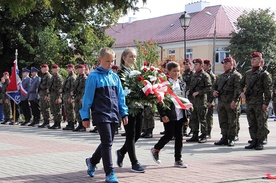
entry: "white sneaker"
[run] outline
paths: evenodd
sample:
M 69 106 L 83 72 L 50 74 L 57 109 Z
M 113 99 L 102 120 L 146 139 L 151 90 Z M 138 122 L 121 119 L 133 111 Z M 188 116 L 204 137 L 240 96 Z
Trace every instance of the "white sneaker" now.
M 178 162 L 177 160 L 174 164 L 175 167 L 183 168 L 187 168 L 189 166 L 186 164 L 182 162 L 184 161 L 180 160 Z

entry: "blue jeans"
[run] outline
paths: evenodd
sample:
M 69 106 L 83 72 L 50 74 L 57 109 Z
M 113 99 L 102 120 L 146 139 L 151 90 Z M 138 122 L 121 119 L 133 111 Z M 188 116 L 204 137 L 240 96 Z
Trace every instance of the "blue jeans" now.
M 4 115 L 2 109 L 2 104 L 0 104 L 0 121 L 3 121 L 4 119 Z
M 102 122 L 96 125 L 97 128 L 99 133 L 101 142 L 100 144 L 95 151 L 90 160 L 93 165 L 95 165 L 99 163 L 101 159 L 102 158 L 104 169 L 106 176 L 110 174 L 110 173 L 114 171 L 112 159 L 112 155 L 111 151 L 114 137 L 116 126 L 118 124 L 114 123 Z

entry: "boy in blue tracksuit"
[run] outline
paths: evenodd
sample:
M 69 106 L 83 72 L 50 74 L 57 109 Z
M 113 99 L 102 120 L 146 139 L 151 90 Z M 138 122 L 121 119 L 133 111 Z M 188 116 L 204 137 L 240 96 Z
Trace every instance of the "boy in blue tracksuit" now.
M 100 50 L 99 60 L 100 65 L 95 71 L 91 72 L 86 81 L 85 90 L 82 101 L 82 109 L 80 110 L 80 114 L 83 121 L 83 127 L 89 128 L 90 124 L 89 120 L 90 116 L 90 109 L 92 110 L 92 114 L 93 125 L 97 127 L 100 136 L 101 142 L 91 158 L 87 158 L 86 161 L 88 168 L 87 172 L 89 176 L 94 177 L 96 165 L 100 160 L 102 158 L 105 174 L 106 172 L 106 182 L 113 183 L 119 182 L 118 181 L 114 172 L 111 150 L 116 127 L 119 122 L 119 115 L 122 116 L 122 121 L 125 126 L 128 122 L 128 109 L 125 103 L 125 97 L 119 76 L 113 72 L 111 68 L 114 62 L 115 54 L 113 50 L 109 48 L 104 48 Z

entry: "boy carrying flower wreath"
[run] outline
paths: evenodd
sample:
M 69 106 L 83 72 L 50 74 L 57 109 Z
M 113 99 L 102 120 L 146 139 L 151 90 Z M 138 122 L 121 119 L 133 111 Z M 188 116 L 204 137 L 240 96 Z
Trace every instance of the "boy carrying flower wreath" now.
M 187 166 L 181 159 L 182 155 L 181 154 L 183 145 L 182 140 L 183 140 L 183 136 L 182 132 L 184 123 L 188 124 L 189 121 L 188 116 L 189 111 L 179 108 L 171 101 L 169 108 L 165 107 L 163 103 L 159 102 L 157 105 L 158 111 L 161 117 L 161 121 L 164 123 L 165 133 L 160 139 L 154 146 L 151 150 L 152 156 L 156 163 L 161 163 L 159 157 L 159 153 L 162 148 L 171 140 L 174 135 L 175 139 L 175 148 L 174 146 L 175 151 L 174 153 L 175 161 L 174 166 L 182 168 L 187 168 Z M 168 63 L 167 67 L 169 78 L 168 80 L 171 85 L 172 91 L 177 95 L 181 95 L 182 91 L 181 90 L 180 80 L 178 79 L 180 74 L 180 67 L 178 63 L 172 61 Z

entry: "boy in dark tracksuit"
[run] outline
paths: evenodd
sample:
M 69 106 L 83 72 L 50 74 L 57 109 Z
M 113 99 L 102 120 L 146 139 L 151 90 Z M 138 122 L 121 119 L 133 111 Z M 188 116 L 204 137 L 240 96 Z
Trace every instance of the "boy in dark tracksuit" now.
M 111 69 L 114 60 L 115 54 L 113 50 L 109 48 L 101 48 L 99 59 L 100 65 L 97 69 L 90 73 L 86 81 L 85 90 L 82 101 L 82 109 L 80 110 L 80 114 L 83 121 L 83 127 L 89 128 L 90 124 L 89 120 L 90 116 L 90 109 L 92 110 L 92 114 L 93 125 L 97 127 L 100 136 L 101 142 L 91 158 L 87 158 L 86 161 L 88 168 L 87 172 L 89 176 L 94 177 L 96 165 L 100 160 L 102 158 L 105 174 L 106 172 L 106 182 L 110 183 L 114 183 L 118 182 L 117 178 L 114 172 L 113 164 L 112 160 L 111 149 L 116 128 L 116 126 L 119 122 L 119 115 L 122 116 L 122 120 L 125 126 L 128 121 L 128 109 L 125 103 L 125 97 L 120 80 L 117 74 L 113 73 Z
M 160 163 L 159 157 L 159 153 L 162 148 L 171 140 L 174 135 L 175 138 L 175 151 L 174 155 L 175 159 L 175 164 L 174 164 L 176 167 L 187 168 L 187 165 L 183 163 L 181 159 L 182 155 L 181 155 L 183 144 L 182 139 L 183 141 L 183 136 L 182 132 L 184 123 L 188 123 L 187 111 L 176 107 L 173 102 L 170 104 L 169 109 L 164 107 L 163 103 L 158 103 L 157 107 L 161 117 L 161 121 L 164 123 L 165 133 L 160 139 L 154 146 L 151 150 L 152 155 L 156 163 Z M 175 94 L 180 96 L 182 92 L 181 91 L 180 80 L 178 79 L 180 71 L 180 67 L 178 63 L 175 62 L 171 62 L 167 64 L 168 74 L 171 77 L 167 80 L 171 83 L 171 86 L 172 89 Z

